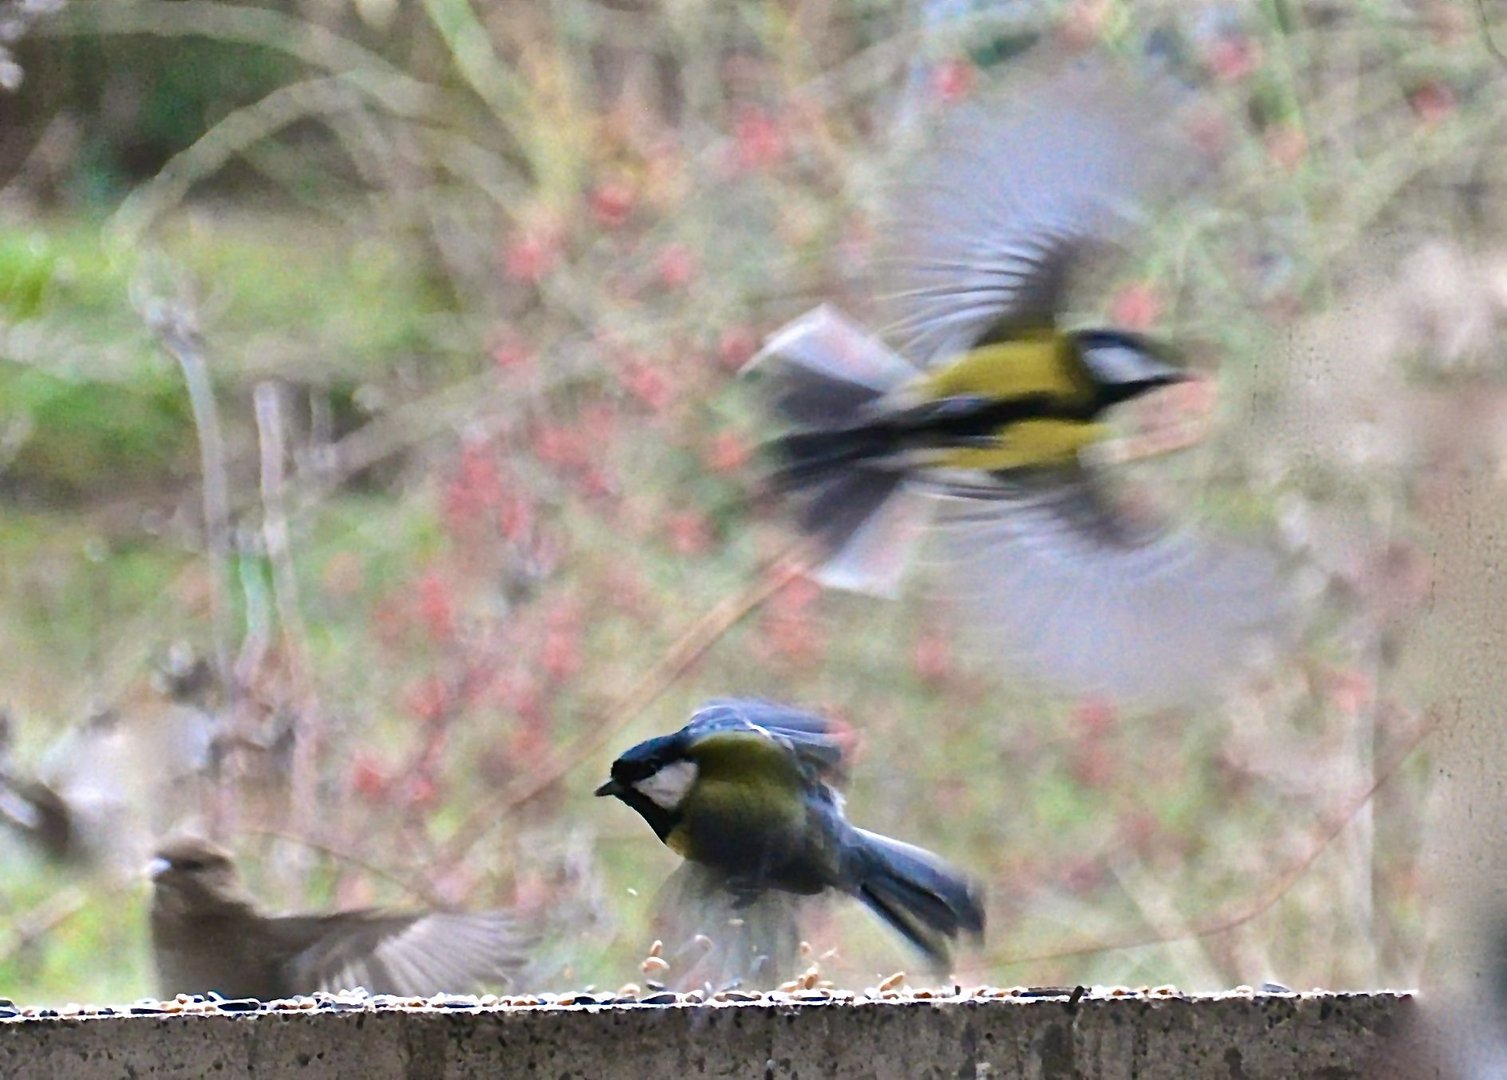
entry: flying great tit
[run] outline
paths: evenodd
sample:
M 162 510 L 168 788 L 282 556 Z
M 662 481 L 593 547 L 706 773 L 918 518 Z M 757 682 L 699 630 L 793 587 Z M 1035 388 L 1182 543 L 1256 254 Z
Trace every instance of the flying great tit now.
M 890 347 L 825 306 L 778 331 L 748 366 L 762 368 L 786 434 L 776 440 L 775 488 L 794 498 L 801 528 L 819 542 L 825 557 L 816 579 L 832 587 L 892 595 L 917 537 L 936 523 L 959 606 L 992 634 L 1010 669 L 1066 692 L 1149 706 L 1181 704 L 1205 695 L 1286 626 L 1277 562 L 1265 552 L 1134 519 L 1113 505 L 1086 453 L 1106 438 L 1109 408 L 1188 378 L 1165 347 L 1141 335 L 1114 329 L 1066 330 L 1060 320 L 1070 277 L 1121 232 L 1155 196 L 1192 174 L 1160 94 L 1107 68 L 1072 66 L 1026 92 L 952 109 L 899 188 L 887 229 L 896 316 Z
M 615 796 L 638 812 L 666 845 L 705 873 L 699 878 L 735 898 L 732 909 L 757 906 L 773 891 L 809 896 L 832 890 L 855 897 L 919 950 L 939 973 L 947 971 L 951 945 L 961 934 L 982 935 L 985 918 L 976 884 L 929 852 L 852 826 L 844 816 L 842 798 L 831 785 L 843 763 L 843 744 L 833 724 L 821 717 L 764 701 L 728 699 L 705 703 L 680 731 L 639 743 L 613 762 L 610 779 L 595 791 L 596 796 Z

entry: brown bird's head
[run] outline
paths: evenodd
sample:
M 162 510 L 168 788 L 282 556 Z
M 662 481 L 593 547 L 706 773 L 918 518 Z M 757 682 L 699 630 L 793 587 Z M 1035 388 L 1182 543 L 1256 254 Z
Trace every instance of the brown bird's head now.
M 158 848 L 147 868 L 154 889 L 153 909 L 169 909 L 180 914 L 205 914 L 231 907 L 240 907 L 249 903 L 229 853 L 211 842 L 197 837 L 184 837 L 168 841 Z

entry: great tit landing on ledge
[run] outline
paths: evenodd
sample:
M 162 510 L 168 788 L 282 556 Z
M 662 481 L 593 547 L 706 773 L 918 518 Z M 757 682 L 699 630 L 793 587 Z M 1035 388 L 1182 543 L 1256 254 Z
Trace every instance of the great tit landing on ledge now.
M 724 892 L 737 898 L 733 906 L 754 904 L 772 890 L 811 896 L 831 890 L 853 896 L 919 950 L 939 973 L 947 971 L 951 946 L 962 934 L 982 935 L 985 920 L 977 886 L 930 852 L 851 826 L 844 816 L 842 798 L 830 784 L 842 765 L 843 745 L 832 724 L 821 717 L 764 701 L 728 699 L 708 702 L 677 732 L 642 742 L 622 754 L 612 765 L 611 778 L 594 792 L 599 796 L 615 796 L 638 812 L 668 847 L 709 873 Z
M 1193 171 L 1160 92 L 1109 67 L 1076 64 L 1009 96 L 953 107 L 897 188 L 887 230 L 896 317 L 887 346 L 828 307 L 817 309 L 776 333 L 750 365 L 766 376 L 774 411 L 787 429 L 775 442 L 774 488 L 794 500 L 800 525 L 825 551 L 817 579 L 830 586 L 884 594 L 895 592 L 915 538 L 937 524 L 953 591 L 963 612 L 988 632 L 1007 668 L 1064 692 L 1142 706 L 1182 704 L 1207 696 L 1291 629 L 1277 560 L 1263 550 L 1133 519 L 1112 502 L 1090 452 L 1105 442 L 1109 408 L 1187 379 L 1167 348 L 1142 335 L 1115 329 L 1070 330 L 1061 325 L 1069 279 L 1126 228 L 1154 197 L 1186 182 Z

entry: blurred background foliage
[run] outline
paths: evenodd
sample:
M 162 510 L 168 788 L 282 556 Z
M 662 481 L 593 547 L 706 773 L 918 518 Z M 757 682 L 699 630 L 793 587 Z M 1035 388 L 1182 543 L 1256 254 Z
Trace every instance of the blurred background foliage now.
M 650 902 L 674 860 L 631 813 L 589 798 L 617 749 L 679 725 L 702 698 L 732 692 L 788 699 L 842 716 L 861 733 L 848 807 L 859 824 L 940 850 L 987 882 L 991 937 L 958 965 L 962 981 L 1362 987 L 1413 983 L 1421 954 L 1419 842 L 1427 679 L 1399 677 L 1409 611 L 1423 596 L 1416 523 L 1436 454 L 1415 407 L 1492 399 L 1492 333 L 1507 300 L 1502 160 L 1507 103 L 1507 15 L 1474 1 L 789 0 L 284 0 L 244 6 L 205 0 L 11 1 L 0 131 L 0 677 L 18 771 L 56 768 L 62 734 L 107 709 L 129 728 L 188 706 L 216 734 L 216 781 L 157 791 L 152 817 L 213 831 L 241 853 L 257 893 L 279 908 L 370 902 L 518 906 L 549 921 L 539 989 L 638 980 Z M 1037 45 L 1135 56 L 1187 86 L 1199 139 L 1223 162 L 1217 184 L 1154 228 L 1079 312 L 1174 336 L 1221 376 L 1219 422 L 1194 450 L 1134 466 L 1183 511 L 1281 533 L 1315 603 L 1305 647 L 1232 702 L 1202 714 L 1129 715 L 998 685 L 919 586 L 901 605 L 824 593 L 787 570 L 790 536 L 756 497 L 760 415 L 736 373 L 768 331 L 822 299 L 864 314 L 874 215 L 910 133 Z M 138 998 L 149 992 L 142 881 L 123 870 L 61 864 L 8 837 L 0 886 L 0 992 L 26 1002 Z M 911 958 L 841 906 L 807 928 L 834 981 L 865 986 Z M 210 659 L 221 679 L 186 706 L 152 676 L 178 641 Z

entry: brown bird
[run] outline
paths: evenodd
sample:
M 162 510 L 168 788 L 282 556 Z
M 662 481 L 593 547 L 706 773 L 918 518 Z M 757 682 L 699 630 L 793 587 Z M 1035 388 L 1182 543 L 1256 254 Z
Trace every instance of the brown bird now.
M 273 916 L 263 913 L 242 885 L 228 852 L 199 838 L 181 838 L 164 843 L 148 867 L 154 888 L 149 921 L 161 996 L 214 991 L 225 997 L 269 1000 L 326 990 L 365 988 L 368 992 L 427 997 L 446 992 L 464 993 L 511 982 L 527 961 L 523 951 L 530 941 L 508 913 L 397 912 L 368 908 L 327 914 Z

